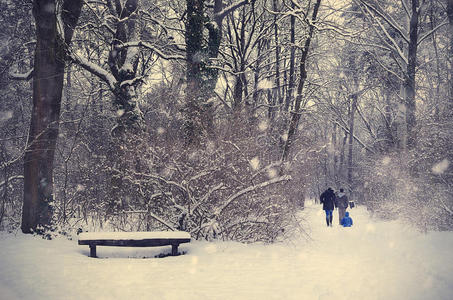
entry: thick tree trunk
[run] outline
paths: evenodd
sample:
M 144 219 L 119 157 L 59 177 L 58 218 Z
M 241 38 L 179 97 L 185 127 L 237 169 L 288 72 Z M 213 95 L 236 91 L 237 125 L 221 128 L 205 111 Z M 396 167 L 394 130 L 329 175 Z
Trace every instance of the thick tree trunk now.
M 212 136 L 214 127 L 213 120 L 214 114 L 212 104 L 208 100 L 213 96 L 218 78 L 218 70 L 209 66 L 210 60 L 217 58 L 219 51 L 222 35 L 222 22 L 225 16 L 239 7 L 248 3 L 248 0 L 239 1 L 235 4 L 224 9 L 223 0 L 214 0 L 214 20 L 207 23 L 205 11 L 205 0 L 186 0 L 187 16 L 185 37 L 187 69 L 186 74 L 187 83 L 185 116 L 186 120 L 185 130 L 186 144 L 190 146 L 200 146 L 206 137 Z M 206 46 L 203 37 L 203 31 L 205 27 L 208 31 L 208 41 Z
M 187 66 L 186 77 L 187 81 L 185 117 L 186 121 L 185 130 L 186 144 L 198 146 L 201 142 L 202 137 L 206 135 L 207 126 L 203 125 L 212 120 L 211 116 L 207 118 L 208 107 L 205 107 L 205 92 L 203 79 L 203 75 L 208 54 L 206 50 L 203 46 L 204 14 L 204 0 L 186 0 L 187 7 L 186 40 L 186 52 Z M 210 39 L 216 40 L 215 32 L 218 29 L 211 25 Z M 215 44 L 210 51 L 215 52 Z M 222 5 L 217 0 L 216 5 Z
M 317 0 L 314 8 L 311 20 L 309 27 L 309 33 L 304 46 L 302 50 L 302 54 L 300 64 L 300 78 L 299 83 L 297 89 L 297 93 L 295 103 L 294 111 L 291 118 L 288 131 L 287 139 L 284 146 L 282 157 L 282 161 L 286 161 L 288 157 L 291 145 L 293 141 L 296 130 L 299 122 L 300 116 L 300 110 L 302 99 L 302 92 L 307 76 L 306 66 L 309 49 L 315 26 L 316 19 L 321 2 L 321 0 Z
M 139 133 L 143 129 L 144 118 L 138 104 L 138 97 L 136 92 L 138 81 L 136 80 L 137 76 L 137 69 L 139 61 L 138 51 L 136 47 L 121 47 L 124 43 L 137 41 L 140 40 L 139 31 L 139 24 L 137 24 L 137 11 L 140 5 L 139 0 L 128 0 L 123 3 L 116 1 L 115 5 L 109 4 L 112 15 L 116 16 L 121 20 L 128 20 L 126 21 L 117 21 L 108 61 L 109 68 L 117 83 L 113 91 L 113 103 L 118 115 L 117 121 L 118 125 L 113 132 L 116 136 L 127 134 L 130 132 Z
M 35 0 L 33 4 L 33 12 L 36 22 L 36 44 L 33 79 L 33 106 L 28 140 L 24 160 L 24 197 L 21 228 L 24 233 L 29 233 L 36 231 L 38 227 L 50 225 L 52 215 L 53 187 L 53 168 L 54 156 L 59 129 L 59 122 L 64 74 L 66 45 L 70 43 L 74 28 L 80 14 L 82 1 L 64 1 L 62 19 L 64 26 L 64 40 L 59 34 L 57 28 L 56 0 Z

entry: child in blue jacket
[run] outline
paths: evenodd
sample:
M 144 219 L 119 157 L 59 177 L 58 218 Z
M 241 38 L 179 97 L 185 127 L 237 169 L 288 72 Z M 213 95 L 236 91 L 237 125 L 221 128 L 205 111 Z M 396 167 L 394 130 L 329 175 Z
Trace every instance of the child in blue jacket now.
M 353 225 L 353 221 L 351 217 L 349 216 L 349 212 L 346 212 L 345 215 L 341 221 L 340 224 L 344 226 L 342 227 L 351 227 Z

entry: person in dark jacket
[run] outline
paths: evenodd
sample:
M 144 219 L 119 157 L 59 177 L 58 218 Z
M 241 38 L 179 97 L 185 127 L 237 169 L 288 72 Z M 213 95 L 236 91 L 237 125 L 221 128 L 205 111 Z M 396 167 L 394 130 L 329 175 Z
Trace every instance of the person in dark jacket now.
M 340 225 L 343 225 L 343 227 L 351 227 L 353 225 L 353 221 L 351 217 L 349 216 L 349 212 L 346 212 L 344 217 L 342 219 L 340 223 Z
M 339 220 L 341 226 L 341 220 L 345 217 L 345 213 L 349 203 L 347 195 L 344 193 L 344 189 L 342 188 L 340 188 L 340 192 L 338 194 L 336 198 L 337 199 L 337 203 L 339 215 Z
M 323 204 L 323 210 L 325 211 L 326 215 L 326 220 L 327 226 L 332 226 L 333 215 L 332 214 L 335 207 L 337 206 L 335 194 L 333 190 L 330 187 L 320 195 L 320 203 Z

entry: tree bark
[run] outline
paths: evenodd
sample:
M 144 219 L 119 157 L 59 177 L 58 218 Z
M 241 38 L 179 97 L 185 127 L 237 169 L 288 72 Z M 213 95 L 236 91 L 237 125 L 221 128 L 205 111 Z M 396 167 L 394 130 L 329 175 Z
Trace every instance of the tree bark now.
M 278 40 L 279 33 L 278 22 L 277 14 L 274 14 L 274 30 L 275 52 L 275 82 L 276 86 L 275 86 L 277 101 L 274 103 L 279 103 L 277 104 L 281 105 L 283 101 L 281 94 L 280 73 L 280 51 L 279 38 Z M 277 0 L 273 0 L 273 9 L 276 13 L 278 9 Z
M 448 0 L 447 9 L 447 11 L 449 22 L 448 30 L 450 39 L 450 43 L 448 52 L 449 62 L 450 63 L 449 70 L 449 99 L 448 106 L 450 113 L 451 114 L 452 114 L 453 108 L 453 0 Z
M 57 25 L 56 0 L 35 0 L 33 4 L 33 13 L 36 23 L 36 45 L 34 62 L 33 85 L 33 106 L 30 127 L 24 161 L 24 197 L 21 228 L 24 233 L 34 232 L 40 227 L 50 226 L 52 214 L 53 188 L 53 167 L 54 157 L 59 128 L 59 123 L 66 56 L 65 51 L 72 38 L 74 29 L 81 11 L 82 0 L 68 0 L 63 3 L 62 19 L 64 28 L 63 37 L 58 33 Z
M 187 16 L 185 37 L 187 69 L 186 74 L 187 85 L 185 115 L 186 120 L 185 129 L 186 144 L 189 146 L 200 146 L 205 138 L 213 135 L 213 109 L 212 104 L 208 100 L 212 97 L 218 78 L 218 70 L 209 66 L 209 60 L 217 57 L 219 52 L 222 35 L 222 23 L 225 16 L 243 5 L 247 4 L 248 0 L 241 1 L 224 9 L 223 0 L 214 0 L 214 17 L 212 21 L 207 20 L 205 13 L 205 0 L 186 0 Z M 208 31 L 208 41 L 206 46 L 203 37 L 203 31 L 205 27 Z
M 118 112 L 117 126 L 113 133 L 117 136 L 123 135 L 128 131 L 140 133 L 144 122 L 144 118 L 138 104 L 138 97 L 136 91 L 137 85 L 141 81 L 137 80 L 137 70 L 139 59 L 137 47 L 121 47 L 123 43 L 139 41 L 139 24 L 137 24 L 137 11 L 140 5 L 139 0 L 128 0 L 123 3 L 116 1 L 114 6 L 109 0 L 111 14 L 121 20 L 128 20 L 126 21 L 117 21 L 114 35 L 108 59 L 108 63 L 110 70 L 116 81 L 116 85 L 113 90 L 113 103 Z
M 291 105 L 293 101 L 293 95 L 295 83 L 295 16 L 291 14 L 290 19 L 290 41 L 291 45 L 290 52 L 290 63 L 289 74 L 288 93 L 286 98 L 285 107 L 285 111 L 289 111 Z M 292 0 L 292 4 L 291 8 L 295 10 L 295 4 Z
M 348 183 L 350 195 L 352 196 L 353 188 L 353 153 L 354 131 L 354 119 L 355 113 L 357 106 L 358 97 L 357 93 L 355 93 L 351 96 L 352 100 L 350 109 L 349 122 L 349 130 L 348 151 Z
M 417 138 L 417 132 L 416 127 L 417 123 L 416 116 L 416 106 L 415 93 L 416 89 L 415 84 L 416 71 L 417 59 L 418 37 L 419 6 L 419 0 L 411 0 L 411 13 L 409 33 L 408 58 L 408 62 L 405 83 L 404 83 L 406 111 L 407 139 L 407 146 L 408 150 L 415 149 Z
M 186 54 L 187 66 L 186 77 L 187 81 L 186 100 L 186 106 L 185 110 L 186 116 L 185 135 L 187 144 L 198 146 L 201 142 L 202 136 L 206 135 L 207 126 L 203 125 L 211 122 L 212 118 L 207 116 L 207 108 L 204 103 L 205 90 L 202 91 L 203 85 L 203 74 L 205 71 L 205 67 L 207 56 L 207 52 L 203 46 L 204 12 L 204 0 L 186 0 L 187 10 L 186 34 L 185 38 L 186 42 Z M 221 41 L 215 32 L 219 30 L 211 24 L 210 38 L 213 42 L 211 52 L 215 52 L 215 40 Z M 215 5 L 221 10 L 222 3 L 216 0 Z

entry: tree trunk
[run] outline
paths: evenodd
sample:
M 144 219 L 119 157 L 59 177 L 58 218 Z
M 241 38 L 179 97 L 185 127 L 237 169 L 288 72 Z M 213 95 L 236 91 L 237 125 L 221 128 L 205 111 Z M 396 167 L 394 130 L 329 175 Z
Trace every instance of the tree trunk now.
M 331 143 L 332 143 L 333 157 L 333 169 L 332 167 L 333 173 L 333 177 L 337 186 L 339 183 L 339 178 L 338 169 L 339 171 L 338 164 L 338 150 L 337 133 L 337 129 L 338 125 L 335 123 L 333 127 Z
M 238 116 L 238 113 L 241 111 L 243 102 L 243 93 L 246 86 L 245 70 L 246 66 L 245 50 L 245 41 L 246 19 L 246 13 L 244 8 L 242 14 L 241 26 L 240 31 L 239 41 L 238 46 L 240 47 L 239 56 L 239 73 L 240 74 L 236 75 L 235 83 L 233 99 L 234 98 L 233 106 L 233 110 L 236 116 Z
M 275 52 L 275 85 L 276 95 L 277 101 L 275 102 L 281 105 L 283 100 L 281 96 L 280 74 L 280 48 L 278 36 L 279 35 L 278 30 L 279 32 L 277 20 L 278 22 L 277 14 L 275 14 L 274 17 L 274 30 Z M 277 0 L 273 0 L 273 9 L 276 13 L 278 9 Z
M 352 197 L 353 185 L 353 152 L 354 130 L 354 118 L 357 105 L 358 97 L 357 93 L 354 93 L 351 98 L 352 98 L 351 107 L 350 106 L 349 125 L 349 131 L 348 152 L 348 185 L 350 194 Z
M 214 20 L 210 22 L 206 20 L 205 7 L 205 0 L 186 0 L 186 16 L 187 16 L 185 37 L 187 69 L 186 74 L 187 83 L 185 115 L 186 122 L 185 129 L 186 145 L 200 146 L 205 138 L 212 135 L 214 126 L 213 121 L 214 114 L 212 104 L 208 100 L 212 97 L 218 78 L 218 70 L 209 66 L 210 60 L 217 58 L 219 52 L 222 35 L 222 22 L 225 16 L 239 7 L 248 3 L 248 0 L 240 1 L 224 10 L 223 4 L 223 0 L 214 0 Z M 205 27 L 208 31 L 207 45 L 205 45 L 203 37 L 203 30 Z
M 290 19 L 290 41 L 291 45 L 290 52 L 290 63 L 289 74 L 288 93 L 286 98 L 285 107 L 285 111 L 289 111 L 291 105 L 293 101 L 293 95 L 295 83 L 295 16 L 291 14 Z M 294 11 L 295 7 L 295 4 L 292 0 L 292 4 L 291 7 Z
M 411 12 L 412 12 L 410 20 L 408 53 L 408 62 L 406 75 L 406 79 L 404 84 L 406 108 L 407 141 L 407 147 L 409 151 L 416 146 L 417 135 L 416 124 L 416 115 L 415 84 L 417 57 L 418 35 L 419 7 L 419 0 L 411 0 Z
M 124 3 L 117 1 L 114 6 L 109 3 L 112 15 L 117 16 L 119 20 L 128 20 L 126 21 L 117 21 L 116 24 L 114 36 L 108 58 L 108 63 L 110 70 L 117 82 L 116 86 L 113 90 L 113 102 L 118 115 L 117 126 L 113 132 L 115 136 L 126 134 L 126 132 L 140 133 L 144 122 L 144 118 L 138 104 L 138 96 L 136 92 L 137 86 L 140 81 L 135 80 L 137 77 L 137 69 L 139 61 L 139 57 L 137 47 L 121 47 L 123 43 L 132 42 L 140 40 L 139 31 L 139 24 L 137 24 L 137 11 L 139 8 L 139 0 L 129 0 Z
M 56 0 L 35 0 L 33 4 L 33 12 L 36 23 L 36 45 L 34 62 L 33 85 L 33 106 L 29 134 L 27 144 L 28 145 L 24 158 L 24 197 L 21 228 L 24 233 L 30 233 L 35 231 L 40 227 L 47 227 L 51 224 L 53 193 L 53 168 L 54 156 L 59 129 L 59 121 L 61 105 L 65 63 L 65 51 L 72 38 L 73 31 L 81 11 L 82 1 L 64 1 L 62 19 L 64 27 L 64 37 L 60 36 L 57 29 Z
M 448 32 L 449 32 L 450 42 L 448 53 L 449 61 L 450 64 L 449 69 L 449 98 L 448 107 L 450 114 L 453 112 L 453 0 L 448 0 L 447 12 L 449 21 Z
M 284 146 L 282 157 L 282 161 L 286 161 L 288 157 L 289 153 L 290 147 L 293 141 L 300 117 L 300 108 L 302 100 L 302 91 L 307 77 L 306 66 L 309 49 L 315 26 L 316 19 L 321 2 L 321 0 L 317 0 L 316 4 L 315 4 L 311 20 L 309 27 L 309 33 L 304 46 L 302 50 L 302 54 L 300 64 L 300 79 L 298 84 L 294 110 L 290 123 L 288 131 L 287 139 Z

